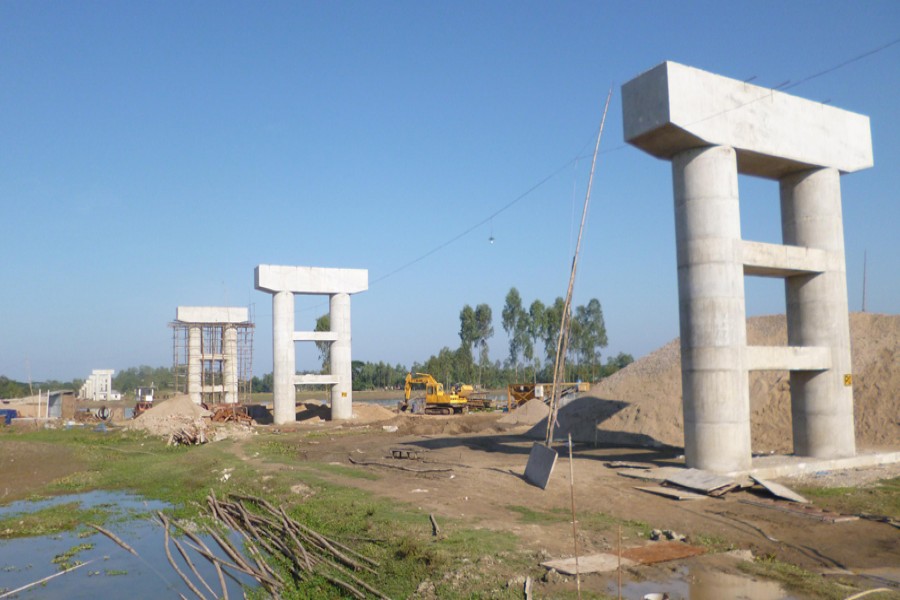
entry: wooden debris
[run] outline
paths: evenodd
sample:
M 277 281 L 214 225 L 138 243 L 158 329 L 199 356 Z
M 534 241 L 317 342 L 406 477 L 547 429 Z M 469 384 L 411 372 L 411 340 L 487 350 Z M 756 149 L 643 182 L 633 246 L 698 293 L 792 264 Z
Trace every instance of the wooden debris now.
M 778 498 L 790 501 L 804 504 L 808 504 L 809 500 L 786 487 L 777 483 L 762 479 L 751 474 L 750 476 L 752 480 L 764 488 Z
M 53 574 L 13 590 L 0 594 L 0 599 L 8 598 L 38 585 L 43 585 L 48 581 L 60 576 L 64 575 L 75 570 L 93 563 L 97 559 L 95 559 L 82 563 L 81 563 L 62 571 Z
M 348 456 L 348 461 L 355 465 L 366 466 L 378 466 L 395 469 L 416 473 L 427 473 L 450 472 L 454 469 L 450 468 L 427 468 L 419 469 L 375 461 L 356 460 Z
M 420 460 L 421 458 L 420 454 L 421 450 L 417 448 L 403 447 L 390 448 L 391 458 L 398 459 Z
M 669 477 L 677 474 L 685 470 L 679 467 L 660 467 L 647 470 L 636 469 L 632 469 L 621 471 L 617 471 L 617 475 L 641 480 L 663 482 Z
M 106 536 L 118 545 L 135 556 L 138 556 L 138 553 L 133 548 L 111 532 L 105 529 L 98 525 L 89 523 L 87 525 L 93 528 L 99 532 Z
M 704 493 L 710 496 L 720 496 L 739 486 L 732 478 L 697 469 L 679 469 L 677 473 L 672 474 L 665 479 L 666 482 L 686 488 Z
M 234 563 L 230 565 L 219 559 L 220 566 L 227 568 L 235 566 L 257 579 L 272 597 L 281 597 L 286 583 L 263 561 L 261 550 L 273 557 L 282 557 L 289 564 L 293 580 L 298 581 L 313 577 L 320 577 L 333 585 L 345 596 L 362 599 L 372 596 L 386 600 L 387 596 L 357 576 L 362 573 L 377 575 L 380 564 L 333 539 L 328 538 L 289 516 L 283 506 L 276 507 L 264 499 L 251 496 L 231 494 L 228 501 L 219 501 L 214 494 L 209 494 L 207 501 L 211 515 L 244 537 L 247 550 L 257 566 L 253 567 L 231 543 L 216 534 L 212 536 Z M 437 530 L 437 525 L 432 516 L 433 527 Z
M 191 425 L 172 432 L 169 437 L 167 443 L 168 446 L 179 445 L 200 445 L 208 442 L 204 430 L 194 425 Z
M 706 495 L 698 494 L 674 487 L 652 486 L 644 486 L 646 487 L 637 486 L 635 489 L 654 494 L 682 501 L 687 500 L 700 500 L 709 498 Z
M 617 468 L 638 469 L 649 470 L 654 468 L 652 464 L 626 461 L 610 461 L 603 464 L 609 468 Z
M 432 532 L 435 537 L 439 535 L 440 533 L 440 529 L 435 518 L 433 513 L 429 515 L 430 521 L 432 525 Z

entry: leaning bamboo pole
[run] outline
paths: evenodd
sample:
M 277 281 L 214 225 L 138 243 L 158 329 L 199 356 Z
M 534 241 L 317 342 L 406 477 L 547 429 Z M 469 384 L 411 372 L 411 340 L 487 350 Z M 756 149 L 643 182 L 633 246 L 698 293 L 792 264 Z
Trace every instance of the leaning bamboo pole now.
M 571 306 L 578 261 L 591 194 L 593 181 L 599 149 L 612 92 L 610 87 L 605 105 L 593 155 L 589 179 L 585 197 L 577 241 L 572 263 L 566 296 L 562 313 L 554 367 L 553 391 L 551 397 L 545 442 L 547 446 L 551 444 L 558 414 L 559 392 L 559 383 L 564 380 L 565 358 L 567 351 L 571 320 Z

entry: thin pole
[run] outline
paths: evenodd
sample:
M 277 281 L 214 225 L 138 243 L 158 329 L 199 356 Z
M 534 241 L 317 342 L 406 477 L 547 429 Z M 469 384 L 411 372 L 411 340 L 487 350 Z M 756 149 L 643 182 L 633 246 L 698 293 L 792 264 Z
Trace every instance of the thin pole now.
M 564 304 L 561 319 L 554 370 L 553 388 L 545 442 L 549 446 L 552 440 L 557 418 L 560 382 L 562 382 L 565 366 L 565 356 L 568 346 L 569 328 L 571 305 L 578 258 L 581 246 L 587 213 L 589 205 L 598 153 L 612 92 L 610 87 L 606 101 L 596 142 L 582 214 L 578 237 L 572 263 L 566 298 Z
M 617 596 L 618 600 L 621 600 L 622 596 L 621 589 L 622 591 L 621 566 L 621 541 L 622 537 L 621 528 L 621 523 L 618 527 L 617 546 Z
M 867 277 L 867 251 L 864 250 L 864 260 L 863 279 L 862 302 L 862 312 L 866 312 L 866 299 Z
M 570 474 L 570 492 L 572 519 L 573 539 L 575 562 L 577 596 L 579 600 L 581 599 L 580 577 L 578 553 L 577 532 L 577 527 L 575 501 L 574 468 L 573 461 L 573 450 L 571 432 L 568 436 Z

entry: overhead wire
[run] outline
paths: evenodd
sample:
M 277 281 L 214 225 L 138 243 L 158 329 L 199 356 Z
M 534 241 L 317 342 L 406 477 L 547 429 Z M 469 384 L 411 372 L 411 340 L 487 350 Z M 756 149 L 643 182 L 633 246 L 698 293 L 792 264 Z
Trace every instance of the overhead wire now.
M 370 287 L 401 272 L 433 255 L 491 221 L 495 217 L 509 210 L 563 171 L 580 160 L 589 156 L 582 153 L 584 146 L 573 159 L 569 160 L 520 194 L 496 210 L 445 241 L 439 244 L 421 255 L 398 266 L 385 274 L 374 279 L 369 282 Z M 794 88 L 815 79 L 831 73 L 900 44 L 900 36 L 869 50 L 854 56 L 834 65 L 793 82 L 788 80 L 771 89 L 785 90 Z M 761 97 L 705 117 L 700 121 L 709 119 L 743 107 L 758 101 L 766 96 Z M 600 155 L 610 154 L 627 148 L 628 144 L 623 143 L 615 147 L 600 151 Z M 322 304 L 317 304 L 314 308 Z

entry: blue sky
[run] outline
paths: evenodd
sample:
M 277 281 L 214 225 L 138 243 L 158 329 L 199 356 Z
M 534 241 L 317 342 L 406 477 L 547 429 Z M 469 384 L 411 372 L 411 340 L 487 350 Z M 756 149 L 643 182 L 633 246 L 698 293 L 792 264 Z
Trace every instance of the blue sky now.
M 458 314 L 464 304 L 490 303 L 495 313 L 492 358 L 507 356 L 500 315 L 507 290 L 516 285 L 526 303 L 564 296 L 593 144 L 607 90 L 613 89 L 575 291 L 575 303 L 601 300 L 609 334 L 608 355 L 622 351 L 641 356 L 679 335 L 670 166 L 622 142 L 620 85 L 666 59 L 769 87 L 809 77 L 899 39 L 900 2 L 878 2 L 149 2 L 4 0 L 0 10 L 0 374 L 21 380 L 84 378 L 93 369 L 172 364 L 171 322 L 177 305 L 250 305 L 255 315 L 254 372 L 271 371 L 271 296 L 253 290 L 253 267 L 259 263 L 369 269 L 371 290 L 353 297 L 354 359 L 409 364 L 458 343 Z M 850 307 L 861 308 L 863 253 L 868 255 L 868 311 L 896 313 L 899 305 L 900 123 L 900 43 L 791 88 L 790 93 L 871 116 L 875 168 L 842 179 Z M 777 184 L 741 177 L 744 239 L 780 242 Z M 747 314 L 784 312 L 782 283 L 747 278 Z M 298 328 L 308 328 L 328 308 L 325 297 L 298 298 Z M 488 218 L 550 175 L 548 179 L 502 213 L 413 265 L 396 271 Z M 315 368 L 314 351 L 299 345 L 298 369 Z

